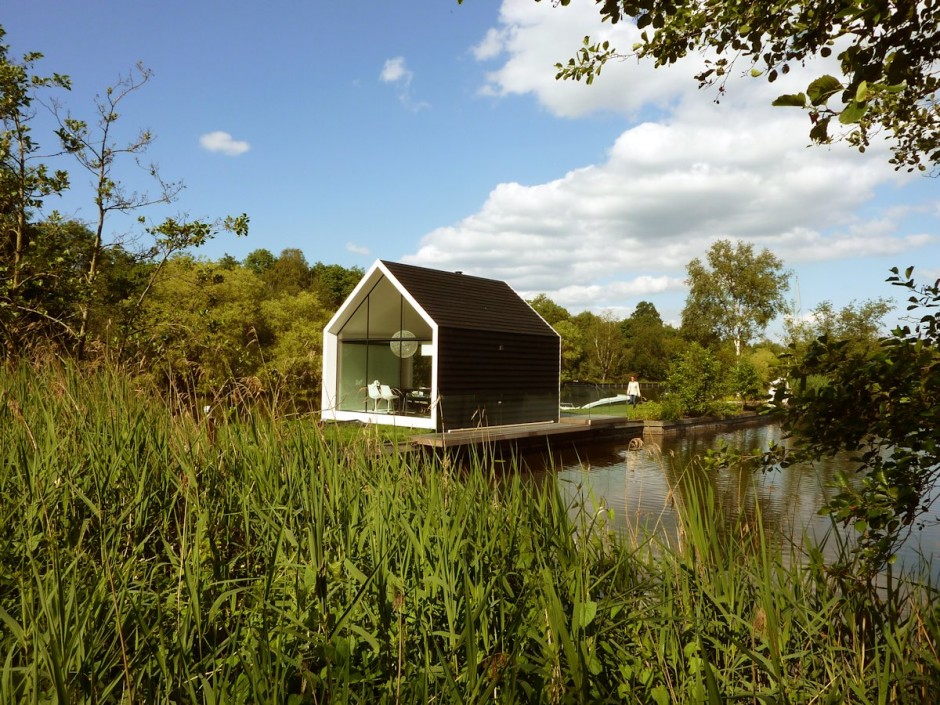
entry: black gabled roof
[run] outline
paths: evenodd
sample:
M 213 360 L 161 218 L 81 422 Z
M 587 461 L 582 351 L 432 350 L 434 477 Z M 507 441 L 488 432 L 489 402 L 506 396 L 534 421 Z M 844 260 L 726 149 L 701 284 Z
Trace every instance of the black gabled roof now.
M 510 332 L 533 335 L 558 336 L 553 329 L 505 282 L 473 276 L 392 262 L 381 262 L 423 309 L 439 326 L 469 329 Z

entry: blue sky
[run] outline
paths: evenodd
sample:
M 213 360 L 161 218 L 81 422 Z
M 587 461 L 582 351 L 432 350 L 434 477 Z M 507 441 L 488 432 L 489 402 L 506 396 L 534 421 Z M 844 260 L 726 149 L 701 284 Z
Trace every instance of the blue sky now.
M 684 267 L 717 239 L 748 240 L 777 254 L 794 273 L 790 295 L 804 313 L 824 299 L 838 305 L 894 294 L 883 282 L 889 267 L 914 265 L 924 278 L 940 278 L 937 181 L 893 172 L 882 146 L 860 156 L 847 147 L 807 148 L 807 119 L 800 111 L 769 107 L 770 100 L 790 86 L 734 76 L 720 105 L 690 77 L 702 58 L 693 56 L 668 71 L 630 60 L 608 66 L 593 86 L 554 81 L 554 62 L 567 60 L 587 33 L 629 49 L 637 32 L 631 25 L 602 26 L 593 1 L 575 0 L 565 9 L 534 0 L 405 2 L 160 2 L 10 0 L 1 18 L 14 57 L 31 50 L 45 54 L 36 72 L 69 74 L 74 88 L 58 97 L 76 117 L 93 117 L 93 97 L 141 62 L 154 72 L 151 82 L 125 100 L 119 125 L 125 139 L 146 127 L 158 137 L 146 157 L 159 164 L 163 178 L 184 180 L 186 187 L 173 206 L 144 213 L 153 222 L 170 215 L 212 218 L 245 212 L 251 217 L 251 235 L 243 239 L 221 236 L 199 252 L 210 259 L 229 253 L 240 259 L 253 249 L 301 248 L 308 260 L 366 267 L 380 258 L 504 279 L 526 297 L 543 292 L 573 312 L 588 309 L 626 317 L 640 300 L 652 301 L 666 320 L 677 322 L 685 298 Z M 69 196 L 46 204 L 78 219 L 93 217 L 84 177 L 75 170 Z M 830 66 L 816 65 L 790 72 L 793 93 Z M 132 163 L 127 161 L 116 173 L 132 188 L 149 188 Z M 133 222 L 115 219 L 109 226 L 112 238 L 135 232 Z M 51 147 L 47 117 L 40 113 L 35 122 L 36 137 Z

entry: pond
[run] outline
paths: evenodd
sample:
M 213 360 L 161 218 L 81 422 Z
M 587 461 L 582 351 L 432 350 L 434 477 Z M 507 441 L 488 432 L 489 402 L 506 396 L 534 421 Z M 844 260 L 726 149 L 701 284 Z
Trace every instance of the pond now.
M 692 466 L 692 461 L 709 449 L 725 445 L 744 451 L 766 449 L 771 442 L 782 442 L 781 429 L 776 425 L 761 424 L 722 430 L 708 429 L 663 436 L 645 436 L 642 449 L 632 450 L 624 443 L 585 446 L 526 456 L 522 459 L 536 483 L 555 481 L 561 493 L 573 507 L 584 501 L 592 512 L 603 506 L 612 511 L 609 520 L 619 532 L 629 537 L 639 537 L 654 531 L 669 540 L 676 536 L 676 503 L 683 501 L 676 488 L 682 472 L 703 472 L 702 468 Z M 712 484 L 715 489 L 716 503 L 726 520 L 738 516 L 742 510 L 751 521 L 759 511 L 766 535 L 780 542 L 800 544 L 804 535 L 820 539 L 833 530 L 830 520 L 818 511 L 832 491 L 829 487 L 839 471 L 851 471 L 855 467 L 846 454 L 810 465 L 799 465 L 762 472 L 727 467 L 713 472 Z M 914 532 L 899 554 L 899 563 L 906 568 L 919 568 L 922 557 L 929 559 L 940 551 L 940 523 L 935 505 L 925 527 Z M 929 570 L 935 580 L 940 578 L 940 568 L 935 560 Z

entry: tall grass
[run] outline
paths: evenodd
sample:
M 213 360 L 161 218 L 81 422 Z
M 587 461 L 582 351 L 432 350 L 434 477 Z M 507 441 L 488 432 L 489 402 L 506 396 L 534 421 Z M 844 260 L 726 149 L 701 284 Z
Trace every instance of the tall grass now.
M 709 486 L 690 481 L 681 490 L 683 541 L 670 545 L 626 542 L 613 534 L 587 501 L 566 506 L 551 484 L 538 488 L 513 474 L 497 474 L 481 461 L 462 469 L 434 456 L 380 452 L 376 436 L 343 441 L 304 420 L 282 421 L 259 412 L 213 426 L 180 413 L 117 373 L 21 368 L 0 375 L 0 702 L 198 703 L 449 702 L 715 702 L 730 698 L 751 702 L 875 702 L 925 700 L 940 687 L 934 588 L 902 581 L 891 594 L 890 619 L 871 619 L 878 611 L 828 573 L 819 553 L 787 563 L 755 525 L 717 523 Z

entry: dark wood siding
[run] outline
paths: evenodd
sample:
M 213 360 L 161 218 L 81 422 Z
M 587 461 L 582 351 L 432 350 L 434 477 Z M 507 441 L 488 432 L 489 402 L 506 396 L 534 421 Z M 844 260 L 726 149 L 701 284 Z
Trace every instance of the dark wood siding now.
M 441 327 L 438 340 L 438 388 L 441 398 L 441 429 L 446 429 L 543 421 L 557 421 L 559 417 L 559 367 L 560 339 L 554 335 L 536 335 L 514 332 L 500 332 Z

